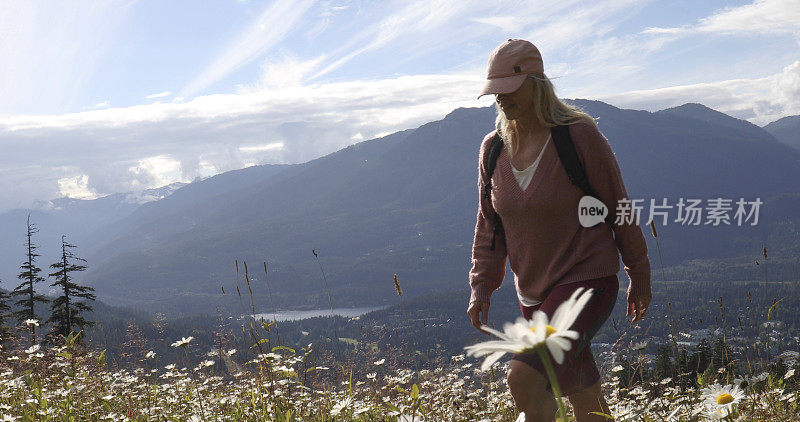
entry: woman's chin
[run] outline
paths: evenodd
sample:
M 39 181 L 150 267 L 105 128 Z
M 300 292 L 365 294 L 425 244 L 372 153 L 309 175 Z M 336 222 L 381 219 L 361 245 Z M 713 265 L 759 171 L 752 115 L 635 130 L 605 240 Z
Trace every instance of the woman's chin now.
M 515 120 L 519 118 L 519 117 L 518 113 L 510 112 L 512 113 L 504 113 L 506 120 Z

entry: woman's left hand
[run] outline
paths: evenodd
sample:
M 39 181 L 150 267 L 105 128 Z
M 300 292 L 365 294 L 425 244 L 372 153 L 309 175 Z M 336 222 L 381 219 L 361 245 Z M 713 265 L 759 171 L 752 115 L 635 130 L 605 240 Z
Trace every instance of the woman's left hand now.
M 628 291 L 627 300 L 627 316 L 635 315 L 631 323 L 636 323 L 644 317 L 652 297 L 649 287 L 646 291 L 636 292 Z

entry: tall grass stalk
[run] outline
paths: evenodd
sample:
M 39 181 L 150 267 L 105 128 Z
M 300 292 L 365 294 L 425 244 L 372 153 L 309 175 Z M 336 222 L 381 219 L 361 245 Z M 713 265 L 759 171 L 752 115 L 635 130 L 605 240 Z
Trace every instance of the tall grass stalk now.
M 273 322 L 275 325 L 277 345 L 281 345 L 280 339 L 280 335 L 278 329 L 276 313 L 277 313 L 275 303 L 273 299 L 271 290 L 269 286 L 268 277 L 267 265 L 264 260 L 263 266 L 265 277 L 265 284 L 267 291 L 268 298 L 269 304 L 272 308 L 273 312 Z
M 195 377 L 194 371 L 192 369 L 191 360 L 188 354 L 188 343 L 179 346 L 183 349 L 187 363 L 187 370 L 190 375 L 190 380 L 196 396 L 197 396 L 197 401 L 201 410 L 202 418 L 204 421 L 206 418 L 205 412 L 203 404 L 204 400 L 200 394 Z
M 239 259 L 235 260 L 236 281 L 236 288 L 240 303 L 240 305 L 243 310 L 245 309 L 242 298 L 241 291 L 239 285 L 239 267 L 238 260 Z
M 262 339 L 258 331 L 258 327 L 253 327 L 253 326 L 257 320 L 256 315 L 254 300 L 254 296 L 250 280 L 248 266 L 246 261 L 243 261 L 244 266 L 245 270 L 245 277 L 249 293 L 251 304 L 251 316 L 252 318 L 250 322 L 252 330 L 258 335 L 256 340 L 260 342 Z M 271 347 L 273 347 L 272 344 L 271 328 L 272 324 L 263 324 L 263 322 L 260 324 L 267 330 L 268 338 Z
M 323 267 L 316 251 L 317 250 L 312 249 L 312 253 L 315 257 L 320 269 L 321 273 L 325 286 L 329 301 L 329 305 L 331 312 L 331 319 L 333 334 L 333 339 L 335 347 L 336 355 L 337 360 L 341 358 L 341 354 L 339 350 L 339 339 L 336 330 L 336 322 L 333 305 L 332 304 L 332 296 L 330 288 Z
M 763 306 L 765 309 L 765 321 L 769 322 L 771 311 L 775 305 L 774 303 L 770 306 L 768 305 L 769 301 L 768 290 L 768 275 L 767 262 L 768 258 L 766 245 L 762 245 L 762 254 L 764 258 L 764 265 L 760 265 L 764 270 L 764 291 Z M 765 342 L 765 351 L 766 359 L 768 362 L 770 358 L 769 351 L 769 335 L 766 335 Z M 769 330 L 769 325 L 767 325 L 766 329 Z M 758 260 L 755 264 L 759 265 Z
M 763 306 L 767 309 L 768 297 L 768 272 L 766 264 L 768 257 L 767 253 L 767 249 L 764 244 L 762 247 L 762 254 L 764 258 L 764 264 L 762 267 L 764 270 L 764 293 Z M 755 262 L 758 264 L 758 261 Z
M 397 274 L 394 274 L 393 279 L 394 285 L 396 292 L 400 299 L 401 310 L 406 321 L 408 332 L 409 337 L 412 349 L 412 357 L 414 361 L 416 370 L 415 375 L 417 384 L 421 383 L 420 382 L 420 376 L 419 363 L 416 354 L 416 342 L 414 341 L 414 337 L 412 333 L 412 328 L 410 319 L 407 314 L 404 305 L 403 297 L 403 293 L 399 282 Z
M 727 328 L 725 312 L 725 308 L 723 302 L 723 298 L 719 297 L 717 301 L 720 313 L 723 334 L 722 343 L 721 347 L 722 347 L 721 353 L 722 361 L 723 366 L 727 366 L 731 359 L 731 358 L 727 352 L 728 351 L 727 342 L 728 341 Z
M 245 275 L 250 294 L 252 315 L 249 322 L 250 328 L 248 332 L 244 319 L 242 322 L 242 330 L 245 337 L 249 336 L 254 343 L 250 348 L 258 348 L 259 355 L 264 355 L 264 350 L 262 345 L 263 341 L 257 331 L 257 327 L 254 327 L 255 315 L 254 301 L 249 280 L 249 273 L 246 262 L 243 261 L 245 269 Z M 269 382 L 267 390 L 271 400 L 275 400 L 273 388 L 273 376 L 271 363 L 268 359 L 257 359 L 258 365 L 256 373 L 256 377 L 258 381 L 258 393 L 263 396 L 263 383 L 264 361 L 266 360 L 266 370 Z M 236 281 L 237 292 L 239 296 L 241 306 L 244 312 L 244 307 L 239 286 L 239 268 L 238 259 L 235 261 L 236 269 Z
M 651 219 L 649 223 L 651 230 L 651 232 L 655 240 L 659 257 L 659 262 L 662 275 L 662 279 L 667 303 L 668 317 L 668 324 L 673 347 L 672 348 L 673 357 L 675 364 L 673 367 L 673 379 L 678 379 L 681 384 L 683 384 L 682 379 L 676 375 L 680 373 L 679 364 L 679 354 L 672 310 L 672 305 L 665 273 L 662 253 L 660 247 L 657 230 L 653 219 Z

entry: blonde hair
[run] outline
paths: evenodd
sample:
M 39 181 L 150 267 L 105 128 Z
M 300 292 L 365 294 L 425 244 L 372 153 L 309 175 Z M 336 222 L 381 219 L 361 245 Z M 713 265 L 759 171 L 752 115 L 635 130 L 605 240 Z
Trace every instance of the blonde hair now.
M 534 81 L 532 85 L 533 104 L 539 106 L 534 106 L 534 116 L 539 126 L 550 127 L 560 125 L 568 125 L 587 121 L 596 127 L 596 123 L 593 117 L 576 107 L 567 104 L 557 97 L 554 86 L 547 76 L 542 73 L 538 75 L 531 74 L 527 76 Z M 495 126 L 511 157 L 516 151 L 517 138 L 516 121 L 507 119 L 496 102 L 497 115 Z

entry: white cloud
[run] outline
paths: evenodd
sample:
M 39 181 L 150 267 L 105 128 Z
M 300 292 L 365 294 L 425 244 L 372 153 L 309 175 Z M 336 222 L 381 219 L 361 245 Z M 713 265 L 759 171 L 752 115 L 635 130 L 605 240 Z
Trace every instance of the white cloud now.
M 725 80 L 721 81 L 625 92 L 617 94 L 597 96 L 601 100 L 619 107 L 649 110 L 653 111 L 683 104 L 689 102 L 697 102 L 730 115 L 747 120 L 759 125 L 763 125 L 788 115 L 800 114 L 800 61 L 796 61 L 783 69 L 780 73 L 762 78 Z
M 88 176 L 84 174 L 79 176 L 61 178 L 57 182 L 60 196 L 64 196 L 77 199 L 94 199 L 98 197 L 98 194 L 89 188 Z
M 540 49 L 544 57 L 554 53 L 559 50 L 577 46 L 584 40 L 592 41 L 608 33 L 619 23 L 628 19 L 648 2 L 634 0 L 605 0 L 585 3 L 571 2 L 560 2 L 557 6 L 543 2 L 532 2 L 540 7 L 528 10 L 528 20 L 527 33 L 523 39 L 536 40 L 536 44 Z
M 644 32 L 658 34 L 675 34 L 688 35 L 694 33 L 713 33 L 743 35 L 751 35 L 755 33 L 789 33 L 800 37 L 800 0 L 757 0 L 750 4 L 736 7 L 727 7 L 718 11 L 711 15 L 700 19 L 694 24 L 668 28 L 654 27 L 647 28 Z
M 516 16 L 494 16 L 490 17 L 474 18 L 469 19 L 474 22 L 495 26 L 505 32 L 513 33 L 516 32 L 520 32 L 524 27 L 524 21 Z
M 415 45 L 415 50 L 430 54 L 447 46 L 461 44 L 484 33 L 478 27 L 467 30 L 458 20 L 466 20 L 468 15 L 487 8 L 487 2 L 464 0 L 418 0 L 413 2 L 398 2 L 406 6 L 367 26 L 354 35 L 339 48 L 327 55 L 333 60 L 307 79 L 313 80 L 321 77 L 339 68 L 360 55 L 389 46 L 393 42 L 401 39 L 403 46 Z M 403 60 L 398 57 L 394 57 L 395 65 Z
M 0 116 L 0 145 L 5 153 L 0 158 L 0 210 L 32 204 L 59 195 L 59 179 L 72 178 L 77 174 L 87 175 L 85 190 L 102 194 L 144 189 L 262 163 L 294 163 L 307 161 L 342 148 L 360 139 L 370 139 L 382 134 L 415 127 L 443 116 L 457 107 L 488 105 L 473 98 L 482 84 L 482 75 L 470 74 L 405 76 L 383 80 L 354 81 L 264 90 L 235 94 L 201 96 L 183 103 L 152 104 L 48 116 Z
M 288 53 L 284 52 L 279 59 L 268 59 L 262 63 L 260 79 L 255 88 L 244 88 L 239 90 L 239 92 L 251 92 L 255 90 L 284 88 L 301 86 L 304 78 L 318 66 L 324 59 L 325 55 L 309 60 L 300 60 L 296 57 Z
M 238 150 L 247 153 L 255 153 L 268 151 L 279 150 L 283 149 L 286 145 L 282 142 L 275 142 L 273 143 L 265 144 L 261 145 L 245 146 L 240 146 Z
M 771 93 L 775 101 L 783 105 L 784 113 L 794 115 L 800 114 L 800 61 L 796 61 L 790 65 L 785 67 L 781 73 L 772 78 L 772 86 Z
M 106 100 L 105 101 L 92 105 L 92 106 L 88 108 L 92 110 L 95 109 L 99 109 L 106 108 L 110 106 L 110 101 Z
M 186 86 L 181 92 L 181 96 L 189 97 L 197 93 L 246 64 L 258 58 L 285 38 L 296 26 L 301 18 L 313 4 L 314 0 L 300 0 L 296 1 L 280 0 L 275 0 L 249 27 L 242 31 L 234 41 L 227 46 L 224 52 Z
M 171 93 L 170 91 L 165 91 L 163 92 L 157 93 L 148 95 L 144 98 L 149 99 L 153 99 L 166 97 L 172 94 Z
M 0 113 L 48 112 L 55 110 L 85 108 L 86 103 L 78 103 L 78 98 L 90 83 L 104 54 L 110 51 L 119 35 L 126 27 L 132 2 L 125 0 L 112 0 L 94 3 L 89 7 L 80 7 L 72 2 L 26 1 L 4 1 L 0 10 L 0 90 Z
M 310 13 L 314 1 L 286 2 L 275 0 L 175 96 L 169 91 L 150 94 L 139 92 L 133 96 L 150 100 L 150 104 L 112 108 L 107 101 L 86 112 L 54 115 L 13 114 L 0 117 L 0 210 L 58 196 L 63 191 L 97 194 L 128 191 L 202 177 L 254 164 L 304 162 L 358 141 L 417 126 L 461 106 L 489 106 L 491 99 L 473 100 L 482 83 L 487 54 L 507 37 L 530 38 L 542 51 L 548 76 L 555 77 L 560 96 L 598 98 L 623 107 L 657 109 L 694 101 L 760 123 L 800 111 L 800 61 L 784 67 L 780 73 L 762 78 L 733 78 L 742 74 L 764 76 L 750 71 L 742 60 L 759 61 L 753 56 L 729 59 L 746 70 L 730 76 L 726 63 L 707 63 L 721 70 L 678 81 L 669 78 L 701 67 L 692 58 L 683 70 L 665 60 L 683 60 L 685 51 L 664 47 L 686 35 L 739 34 L 729 30 L 739 25 L 752 33 L 795 33 L 798 19 L 793 13 L 777 14 L 791 3 L 772 0 L 721 10 L 687 25 L 630 33 L 629 27 L 642 28 L 632 17 L 653 2 L 632 0 L 488 2 L 475 0 L 427 0 L 383 2 L 379 8 L 333 5 L 327 1 Z M 240 81 L 234 93 L 194 96 L 247 64 L 261 61 L 260 74 L 253 80 Z M 12 16 L 0 10 L 0 35 Z M 379 69 L 363 77 L 352 76 L 364 70 L 365 63 Z M 423 75 L 397 76 L 411 68 L 409 62 Z M 32 69 L 31 64 L 13 69 L 14 74 Z M 329 46 L 322 48 L 297 48 L 299 44 Z M 671 66 L 677 71 L 650 76 Z M 786 55 L 770 64 L 786 62 Z M 67 63 L 55 62 L 52 66 L 67 67 Z M 719 82 L 685 83 L 714 80 Z
M 159 155 L 157 156 L 149 157 L 138 160 L 137 164 L 128 168 L 129 173 L 134 177 L 131 186 L 133 190 L 138 190 L 159 187 L 181 180 L 181 163 L 167 155 Z

